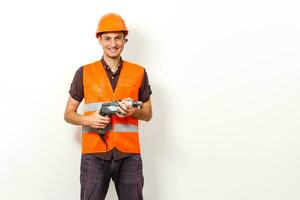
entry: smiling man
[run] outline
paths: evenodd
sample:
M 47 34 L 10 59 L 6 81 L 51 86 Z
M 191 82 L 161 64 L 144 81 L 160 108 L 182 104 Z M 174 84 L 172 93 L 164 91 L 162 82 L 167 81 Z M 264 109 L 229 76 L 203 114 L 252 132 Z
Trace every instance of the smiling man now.
M 147 74 L 144 68 L 136 64 L 123 60 L 121 54 L 127 41 L 128 30 L 122 17 L 113 13 L 109 13 L 100 19 L 96 33 L 96 36 L 103 50 L 103 55 L 101 60 L 80 67 L 76 72 L 69 92 L 70 96 L 67 103 L 64 117 L 67 122 L 76 125 L 82 125 L 82 148 L 80 181 L 81 185 L 81 200 L 104 200 L 107 193 L 111 178 L 114 183 L 119 200 L 139 200 L 143 199 L 142 190 L 144 181 L 142 170 L 142 162 L 140 151 L 138 125 L 138 120 L 149 121 L 152 117 L 152 110 L 150 96 L 152 92 L 149 83 Z M 117 101 L 115 100 L 121 100 L 118 109 L 120 113 L 112 116 L 100 116 L 99 111 L 103 102 Z M 143 101 L 142 108 L 135 108 L 130 104 L 128 100 Z M 84 115 L 77 114 L 77 108 L 84 98 Z M 106 132 L 103 140 L 98 133 L 98 129 L 105 129 Z

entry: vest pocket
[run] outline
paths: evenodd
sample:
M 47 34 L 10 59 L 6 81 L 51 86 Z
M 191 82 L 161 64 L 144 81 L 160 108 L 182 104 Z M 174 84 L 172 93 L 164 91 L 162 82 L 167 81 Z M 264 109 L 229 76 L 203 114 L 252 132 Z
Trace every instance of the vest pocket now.
M 133 86 L 120 85 L 118 86 L 117 87 L 115 93 L 120 94 L 115 98 L 122 99 L 127 98 L 129 97 L 133 99 L 134 100 L 138 100 L 138 89 Z
M 110 95 L 112 94 L 107 91 L 113 91 L 107 87 L 109 86 L 101 86 L 93 84 L 87 84 L 89 85 L 85 85 L 84 90 L 84 94 L 85 98 L 89 97 L 92 101 L 96 101 L 93 99 L 109 99 Z

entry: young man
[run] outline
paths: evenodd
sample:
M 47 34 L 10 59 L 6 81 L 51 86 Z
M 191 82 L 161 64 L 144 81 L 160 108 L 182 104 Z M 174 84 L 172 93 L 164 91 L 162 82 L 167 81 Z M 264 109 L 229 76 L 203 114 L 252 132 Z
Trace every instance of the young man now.
M 101 18 L 98 25 L 96 36 L 103 49 L 103 55 L 101 60 L 83 66 L 78 69 L 75 75 L 69 92 L 70 96 L 68 100 L 64 117 L 67 122 L 76 125 L 82 125 L 82 149 L 80 181 L 81 185 L 81 200 L 104 200 L 109 186 L 110 178 L 114 181 L 119 200 L 139 200 L 143 199 L 142 191 L 143 185 L 142 162 L 140 154 L 139 136 L 138 129 L 138 120 L 149 121 L 152 117 L 152 110 L 150 96 L 152 92 L 149 84 L 147 74 L 144 68 L 138 65 L 122 60 L 121 53 L 127 40 L 128 30 L 123 19 L 117 14 L 109 13 Z M 99 110 L 103 102 L 115 101 L 116 100 L 122 100 L 118 108 L 121 114 L 111 116 L 111 117 L 99 115 Z M 142 108 L 135 108 L 126 100 L 138 100 L 143 102 Z M 83 98 L 85 103 L 84 107 L 85 111 L 83 116 L 77 113 L 77 109 Z M 103 140 L 96 131 L 104 128 L 107 129 Z

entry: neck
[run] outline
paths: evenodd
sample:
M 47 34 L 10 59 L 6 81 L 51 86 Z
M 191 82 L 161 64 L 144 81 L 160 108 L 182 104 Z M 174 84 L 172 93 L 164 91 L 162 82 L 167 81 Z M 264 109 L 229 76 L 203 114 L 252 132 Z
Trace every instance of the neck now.
M 117 70 L 120 60 L 121 56 L 115 57 L 114 58 L 106 56 L 107 55 L 103 55 L 103 58 L 104 60 L 110 68 L 112 72 L 118 71 Z

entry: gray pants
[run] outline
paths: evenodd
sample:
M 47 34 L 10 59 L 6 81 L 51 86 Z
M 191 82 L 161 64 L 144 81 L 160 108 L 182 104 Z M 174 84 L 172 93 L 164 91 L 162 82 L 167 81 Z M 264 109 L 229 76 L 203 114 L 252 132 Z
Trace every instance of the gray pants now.
M 81 190 L 81 200 L 104 200 L 107 193 L 110 181 L 112 179 L 114 183 L 115 187 L 119 200 L 143 200 L 142 190 L 144 181 L 142 171 L 142 160 L 140 155 L 132 155 L 118 160 L 112 161 L 103 160 L 88 154 L 83 154 L 81 158 L 81 172 L 80 176 Z

